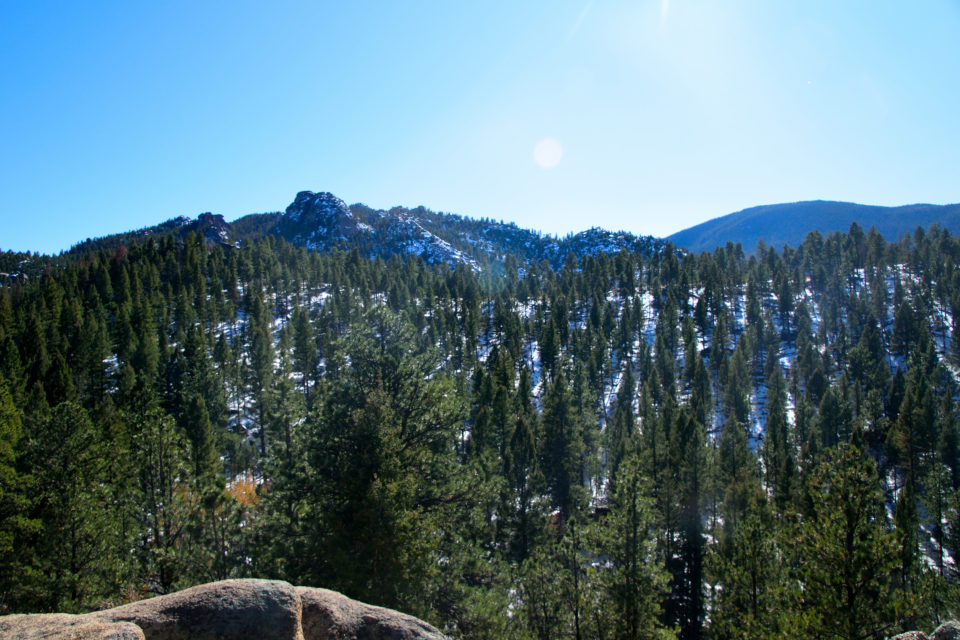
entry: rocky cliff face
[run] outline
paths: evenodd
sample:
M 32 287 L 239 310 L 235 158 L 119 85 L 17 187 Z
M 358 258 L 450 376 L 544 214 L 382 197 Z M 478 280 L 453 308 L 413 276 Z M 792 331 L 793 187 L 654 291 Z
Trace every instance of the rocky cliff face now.
M 11 640 L 353 640 L 446 640 L 438 630 L 419 619 L 391 610 L 360 603 L 328 590 L 294 586 L 282 581 L 254 580 L 228 580 L 204 585 L 103 611 L 80 615 L 54 614 L 12 615 L 0 618 L 0 637 Z
M 230 244 L 231 240 L 231 232 L 229 223 L 227 223 L 222 215 L 207 212 L 199 215 L 195 225 L 197 231 L 203 234 L 205 241 L 209 244 Z
M 290 204 L 277 223 L 274 232 L 284 237 L 294 244 L 317 250 L 326 250 L 344 243 L 358 234 L 367 234 L 371 232 L 370 227 L 358 221 L 349 208 L 341 199 L 328 192 L 301 191 L 296 196 L 294 202 Z

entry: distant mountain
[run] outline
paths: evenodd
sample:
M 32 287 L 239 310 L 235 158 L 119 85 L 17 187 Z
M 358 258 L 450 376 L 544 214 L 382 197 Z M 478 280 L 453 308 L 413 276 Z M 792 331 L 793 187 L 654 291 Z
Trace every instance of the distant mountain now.
M 487 265 L 505 262 L 512 255 L 521 266 L 545 261 L 558 268 L 570 251 L 579 256 L 618 252 L 623 249 L 649 255 L 663 245 L 663 240 L 596 228 L 559 238 L 520 228 L 513 224 L 432 211 L 424 207 L 377 210 L 362 204 L 347 205 L 343 200 L 328 192 L 301 191 L 283 213 L 250 214 L 230 223 L 224 221 L 223 216 L 206 213 L 200 215 L 196 220 L 183 216 L 146 228 L 82 242 L 72 248 L 71 253 L 111 248 L 148 237 L 160 238 L 170 236 L 181 242 L 191 232 L 202 233 L 208 243 L 234 246 L 245 241 L 271 235 L 282 237 L 293 244 L 317 251 L 359 251 L 364 257 L 389 259 L 394 256 L 419 256 L 428 264 L 463 264 L 474 270 L 481 270 Z
M 752 252 L 761 238 L 768 245 L 780 248 L 784 245 L 798 246 L 810 231 L 817 230 L 825 234 L 831 231 L 847 232 L 854 221 L 866 231 L 873 227 L 889 241 L 896 241 L 904 234 L 915 230 L 918 226 L 926 228 L 935 223 L 955 234 L 960 230 L 960 204 L 941 205 L 917 204 L 894 207 L 873 206 L 850 203 L 820 200 L 753 207 L 708 221 L 671 235 L 667 239 L 677 245 L 695 252 L 710 251 L 729 242 L 740 243 L 746 251 Z

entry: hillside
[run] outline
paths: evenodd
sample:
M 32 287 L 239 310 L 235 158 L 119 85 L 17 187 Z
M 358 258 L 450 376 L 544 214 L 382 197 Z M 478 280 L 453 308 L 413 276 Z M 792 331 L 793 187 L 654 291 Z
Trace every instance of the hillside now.
M 272 225 L 276 232 L 240 240 L 197 230 L 142 235 L 50 260 L 37 276 L 0 279 L 0 600 L 8 611 L 85 611 L 227 578 L 259 577 L 339 590 L 349 597 L 410 612 L 459 638 L 559 638 L 636 636 L 640 628 L 683 639 L 743 637 L 882 637 L 897 628 L 926 628 L 960 609 L 960 424 L 956 403 L 960 386 L 960 241 L 943 228 L 920 230 L 890 244 L 877 231 L 811 235 L 794 249 L 749 255 L 734 244 L 700 255 L 601 232 L 574 237 L 590 250 L 562 254 L 563 240 L 536 237 L 514 227 L 415 210 L 374 211 L 347 206 L 330 194 L 302 192 L 284 212 L 256 218 L 247 230 Z M 373 250 L 375 237 L 389 235 L 401 247 L 388 259 Z
M 894 207 L 871 206 L 851 203 L 826 201 L 809 201 L 753 207 L 716 218 L 673 234 L 666 239 L 693 252 L 710 251 L 729 242 L 740 243 L 748 253 L 753 251 L 761 239 L 768 245 L 781 248 L 785 245 L 797 247 L 810 231 L 816 230 L 824 235 L 832 231 L 846 232 L 854 222 L 865 232 L 874 226 L 888 242 L 896 242 L 905 234 L 911 233 L 918 228 L 928 228 L 935 224 L 954 233 L 960 232 L 960 204 L 942 205 L 917 204 Z
M 182 243 L 190 233 L 199 233 L 209 243 L 233 246 L 271 236 L 282 237 L 295 246 L 321 252 L 357 250 L 365 259 L 418 256 L 427 264 L 466 265 L 474 271 L 493 264 L 495 272 L 500 270 L 508 256 L 518 264 L 527 266 L 546 260 L 555 267 L 561 266 L 568 253 L 596 256 L 600 252 L 613 254 L 621 250 L 644 252 L 647 256 L 663 244 L 657 239 L 595 228 L 558 238 L 519 228 L 515 224 L 486 220 L 477 220 L 453 214 L 434 212 L 424 207 L 376 210 L 359 203 L 349 206 L 330 192 L 299 192 L 283 213 L 250 214 L 228 224 L 221 215 L 205 213 L 194 219 L 183 216 L 149 227 L 84 241 L 72 247 L 69 253 L 76 255 L 99 249 L 113 250 L 122 243 L 170 237 Z

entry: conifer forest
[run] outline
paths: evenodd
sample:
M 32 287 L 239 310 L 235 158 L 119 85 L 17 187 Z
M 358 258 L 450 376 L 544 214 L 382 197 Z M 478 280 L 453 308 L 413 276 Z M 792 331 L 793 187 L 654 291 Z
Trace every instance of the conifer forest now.
M 732 244 L 696 255 L 662 241 L 614 253 L 573 253 L 553 262 L 507 252 L 499 261 L 434 265 L 414 254 L 386 258 L 354 250 L 310 251 L 273 235 L 229 246 L 196 234 L 134 237 L 52 257 L 6 253 L 0 270 L 28 263 L 30 274 L 0 278 L 0 612 L 89 611 L 224 578 L 258 576 L 325 588 L 422 617 L 456 638 L 554 639 L 713 638 L 881 638 L 960 615 L 960 387 L 960 239 L 934 225 L 891 242 L 854 224 L 847 233 L 810 233 L 798 247 L 748 249 Z

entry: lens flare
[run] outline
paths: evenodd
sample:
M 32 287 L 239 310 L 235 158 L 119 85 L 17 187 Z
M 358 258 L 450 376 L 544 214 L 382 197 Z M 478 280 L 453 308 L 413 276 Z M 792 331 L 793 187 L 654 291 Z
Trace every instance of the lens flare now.
M 548 137 L 539 141 L 535 146 L 533 152 L 534 160 L 541 168 L 548 169 L 552 168 L 558 165 L 562 158 L 563 154 L 563 150 L 560 142 L 553 138 Z

